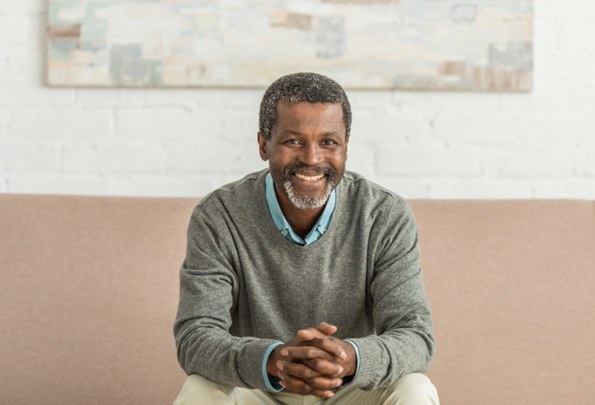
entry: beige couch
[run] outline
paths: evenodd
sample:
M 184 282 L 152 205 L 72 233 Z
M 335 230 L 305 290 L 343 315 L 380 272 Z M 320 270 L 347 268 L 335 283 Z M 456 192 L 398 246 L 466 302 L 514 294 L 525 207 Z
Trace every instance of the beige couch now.
M 0 404 L 171 404 L 184 378 L 176 360 L 172 329 L 178 295 L 178 269 L 184 256 L 186 224 L 196 200 L 181 199 L 0 195 Z M 430 373 L 441 394 L 443 405 L 537 404 L 592 404 L 595 400 L 595 321 L 595 203 L 590 201 L 432 201 L 411 201 L 419 224 L 426 286 L 434 308 L 438 353 Z

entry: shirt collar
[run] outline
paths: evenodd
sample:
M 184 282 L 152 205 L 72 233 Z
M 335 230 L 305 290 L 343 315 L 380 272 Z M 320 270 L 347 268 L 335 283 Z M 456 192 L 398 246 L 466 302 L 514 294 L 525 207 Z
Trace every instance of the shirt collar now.
M 306 245 L 313 243 L 322 237 L 329 226 L 336 203 L 336 188 L 331 193 L 325 207 L 322 213 L 315 224 L 303 240 L 299 235 L 297 235 L 288 222 L 282 212 L 275 192 L 274 185 L 270 171 L 265 178 L 265 194 L 270 214 L 276 227 L 285 238 L 297 244 Z

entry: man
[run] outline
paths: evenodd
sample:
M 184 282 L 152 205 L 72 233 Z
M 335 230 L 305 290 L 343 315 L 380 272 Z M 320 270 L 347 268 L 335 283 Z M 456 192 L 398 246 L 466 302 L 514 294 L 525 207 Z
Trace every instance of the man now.
M 401 198 L 354 173 L 345 172 L 351 121 L 350 104 L 342 88 L 330 78 L 312 73 L 298 73 L 279 78 L 265 92 L 260 109 L 260 127 L 257 137 L 261 159 L 269 162 L 269 169 L 249 175 L 206 196 L 192 213 L 188 233 L 187 255 L 180 273 L 181 286 L 179 308 L 174 328 L 179 362 L 189 376 L 175 404 L 313 404 L 317 403 L 390 404 L 438 404 L 436 389 L 422 372 L 428 368 L 435 349 L 430 310 L 424 291 L 418 259 L 417 232 L 411 211 Z

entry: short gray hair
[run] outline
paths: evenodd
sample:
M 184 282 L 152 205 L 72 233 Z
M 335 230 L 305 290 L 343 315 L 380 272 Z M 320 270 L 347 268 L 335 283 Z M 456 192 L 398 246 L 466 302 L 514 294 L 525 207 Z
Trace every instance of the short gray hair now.
M 325 76 L 314 73 L 305 72 L 291 74 L 281 77 L 271 84 L 265 92 L 260 105 L 259 126 L 259 130 L 261 134 L 266 140 L 270 140 L 272 128 L 277 121 L 277 106 L 280 100 L 291 104 L 303 102 L 314 103 L 340 103 L 343 111 L 343 120 L 346 132 L 345 135 L 346 140 L 349 139 L 352 115 L 350 103 L 344 90 L 337 82 Z

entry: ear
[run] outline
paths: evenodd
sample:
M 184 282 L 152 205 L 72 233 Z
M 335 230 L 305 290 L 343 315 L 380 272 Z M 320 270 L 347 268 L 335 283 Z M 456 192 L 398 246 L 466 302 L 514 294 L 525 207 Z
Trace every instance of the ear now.
M 345 145 L 345 160 L 349 159 L 348 158 L 348 152 L 349 140 L 346 140 Z
M 268 156 L 266 148 L 267 142 L 267 141 L 260 131 L 257 134 L 257 140 L 259 147 L 259 152 L 260 156 L 263 161 L 267 161 L 268 160 Z

